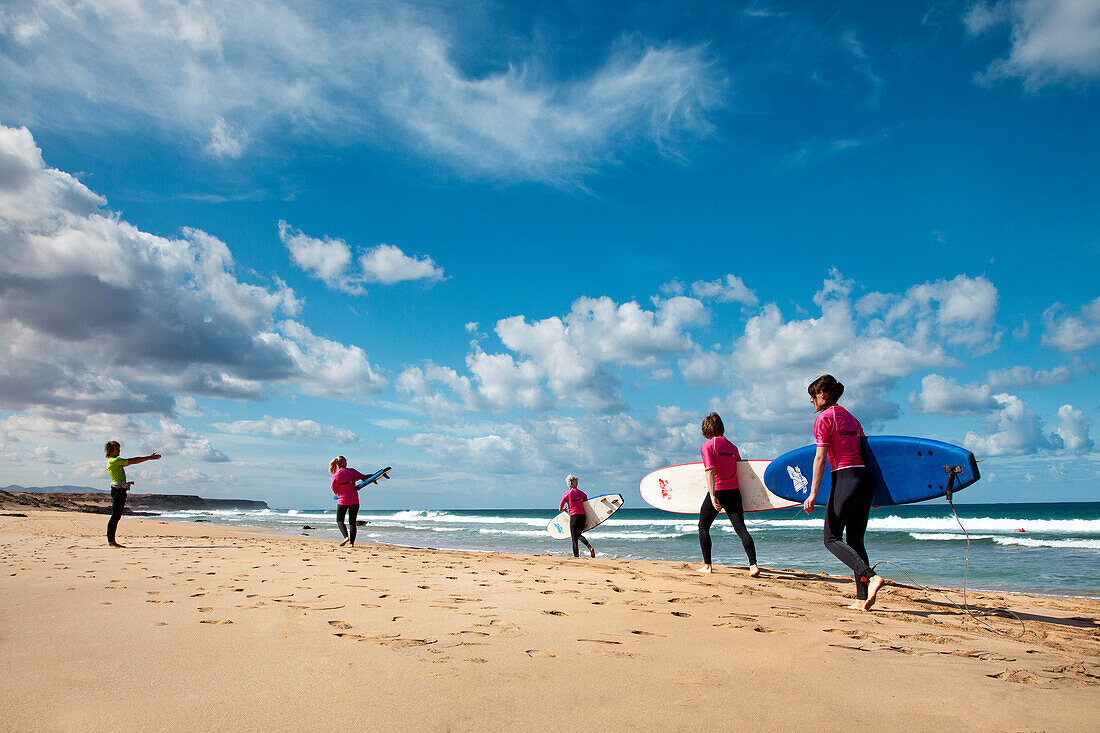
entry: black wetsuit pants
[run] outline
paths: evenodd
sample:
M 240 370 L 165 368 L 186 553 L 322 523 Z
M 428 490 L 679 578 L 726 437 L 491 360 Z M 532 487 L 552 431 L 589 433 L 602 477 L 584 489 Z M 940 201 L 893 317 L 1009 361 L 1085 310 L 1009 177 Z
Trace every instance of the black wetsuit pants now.
M 343 537 L 350 540 L 350 544 L 354 545 L 356 539 L 357 531 L 356 517 L 359 509 L 359 504 L 354 505 L 338 505 L 337 510 L 337 521 L 339 529 Z M 350 526 L 350 537 L 348 528 L 344 524 L 345 515 L 347 515 Z
M 757 562 L 754 542 L 745 524 L 742 500 L 740 490 L 736 489 L 716 490 L 715 494 L 741 541 L 750 565 L 755 565 Z M 720 512 L 713 507 L 709 492 L 704 498 L 700 511 L 698 526 L 700 543 L 704 564 L 711 565 L 711 544 L 710 527 Z
M 853 571 L 856 585 L 856 599 L 865 601 L 868 591 L 868 579 L 875 574 L 868 565 L 868 555 L 864 545 L 864 536 L 869 518 L 873 495 L 866 467 L 840 469 L 831 473 L 831 488 L 824 522 L 824 543 L 826 548 Z
M 107 527 L 107 538 L 110 543 L 115 543 L 116 529 L 123 512 L 127 495 L 127 489 L 111 487 L 112 507 L 112 512 Z
M 586 517 L 583 513 L 576 515 L 570 515 L 570 532 L 574 557 L 579 557 L 579 553 L 578 540 L 591 550 L 592 546 L 586 538 L 581 534 L 584 528 Z

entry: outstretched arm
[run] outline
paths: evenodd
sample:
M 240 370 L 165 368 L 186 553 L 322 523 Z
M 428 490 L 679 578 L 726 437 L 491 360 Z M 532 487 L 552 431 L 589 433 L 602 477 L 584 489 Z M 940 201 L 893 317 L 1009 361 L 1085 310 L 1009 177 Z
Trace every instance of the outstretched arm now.
M 162 457 L 159 453 L 155 452 L 145 456 L 130 458 L 126 459 L 128 466 L 137 464 L 152 460 L 156 460 Z

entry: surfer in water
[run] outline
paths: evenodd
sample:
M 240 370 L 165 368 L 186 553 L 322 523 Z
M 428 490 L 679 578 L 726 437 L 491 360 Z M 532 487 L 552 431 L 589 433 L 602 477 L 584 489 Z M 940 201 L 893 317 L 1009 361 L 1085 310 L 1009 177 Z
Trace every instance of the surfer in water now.
M 118 441 L 112 440 L 105 443 L 105 453 L 107 460 L 107 472 L 111 480 L 112 511 L 107 527 L 107 539 L 110 547 L 120 548 L 124 547 L 116 542 L 115 538 L 117 526 L 122 515 L 128 491 L 133 482 L 126 479 L 125 467 L 138 464 L 146 461 L 160 459 L 161 455 L 155 452 L 143 457 L 120 458 L 121 445 Z
M 831 468 L 831 486 L 824 523 L 824 543 L 826 548 L 853 571 L 856 585 L 856 602 L 849 607 L 858 610 L 869 610 L 874 604 L 878 593 L 885 581 L 870 568 L 864 538 L 872 502 L 872 489 L 861 451 L 861 439 L 864 434 L 860 422 L 837 403 L 845 388 L 832 375 L 826 374 L 813 381 L 808 387 L 810 398 L 818 414 L 814 424 L 816 451 L 809 494 L 803 505 L 806 513 L 812 513 L 824 473 L 826 458 Z
M 584 502 L 588 499 L 587 495 L 578 488 L 579 480 L 577 476 L 570 474 L 567 478 L 567 490 L 559 503 L 559 511 L 564 510 L 567 506 L 570 517 L 570 531 L 574 558 L 579 556 L 578 540 L 588 548 L 591 558 L 595 557 L 595 549 L 582 534 L 585 523 L 585 511 Z
M 333 492 L 337 499 L 337 522 L 339 530 L 344 538 L 340 546 L 350 545 L 354 547 L 357 531 L 356 519 L 359 508 L 359 498 L 355 482 L 370 478 L 352 468 L 347 468 L 347 459 L 341 455 L 331 460 L 329 468 L 332 475 L 331 486 Z M 346 514 L 350 525 L 350 533 L 344 523 Z
M 741 541 L 749 562 L 749 577 L 759 577 L 760 571 L 757 562 L 754 542 L 745 525 L 743 506 L 737 475 L 737 463 L 740 459 L 737 447 L 724 437 L 724 425 L 719 415 L 712 412 L 702 420 L 701 433 L 706 440 L 701 447 L 705 481 L 708 491 L 700 509 L 698 529 L 704 565 L 697 570 L 701 573 L 712 573 L 710 526 L 723 508 Z

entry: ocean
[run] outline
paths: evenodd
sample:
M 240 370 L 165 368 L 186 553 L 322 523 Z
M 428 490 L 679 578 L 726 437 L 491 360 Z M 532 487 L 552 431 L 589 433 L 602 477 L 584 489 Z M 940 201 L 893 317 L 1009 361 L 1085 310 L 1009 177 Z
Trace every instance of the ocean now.
M 1059 596 L 1100 598 L 1100 502 L 1065 503 L 956 504 L 960 521 L 971 539 L 967 587 L 972 590 L 1036 593 Z M 486 510 L 362 510 L 357 518 L 370 524 L 359 528 L 358 542 L 376 542 L 412 547 L 531 554 L 571 555 L 570 542 L 551 539 L 545 528 L 555 511 L 530 509 Z M 872 564 L 886 560 L 908 571 L 912 581 L 896 567 L 883 564 L 878 573 L 897 582 L 961 588 L 967 551 L 966 536 L 944 501 L 873 509 L 865 541 Z M 605 523 L 586 534 L 602 558 L 701 562 L 696 516 L 671 514 L 650 508 L 623 508 Z M 747 515 L 747 523 L 756 543 L 759 565 L 844 575 L 848 571 L 822 545 L 822 509 L 809 516 L 794 508 Z M 161 519 L 262 528 L 288 534 L 340 539 L 333 509 L 271 509 L 260 511 L 187 511 L 163 513 Z M 713 561 L 719 565 L 746 565 L 740 542 L 723 514 L 712 527 Z

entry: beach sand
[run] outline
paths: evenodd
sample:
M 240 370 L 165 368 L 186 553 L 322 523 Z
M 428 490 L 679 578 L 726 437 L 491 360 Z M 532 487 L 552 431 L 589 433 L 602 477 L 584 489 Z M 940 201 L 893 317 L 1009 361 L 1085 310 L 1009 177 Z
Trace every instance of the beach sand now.
M 1023 622 L 999 614 L 985 617 L 1006 639 L 969 620 L 938 593 L 889 584 L 870 614 L 846 610 L 853 587 L 847 578 L 767 569 L 759 580 L 745 577 L 742 569 L 722 567 L 712 577 L 695 574 L 696 562 L 656 562 L 438 551 L 368 544 L 342 549 L 334 541 L 124 517 L 118 535 L 126 549 L 108 549 L 104 539 L 105 516 L 29 510 L 26 517 L 0 516 L 0 730 L 448 730 L 830 730 L 879 728 L 885 730 L 1100 731 L 1100 602 L 971 592 L 973 607 L 1011 609 Z

